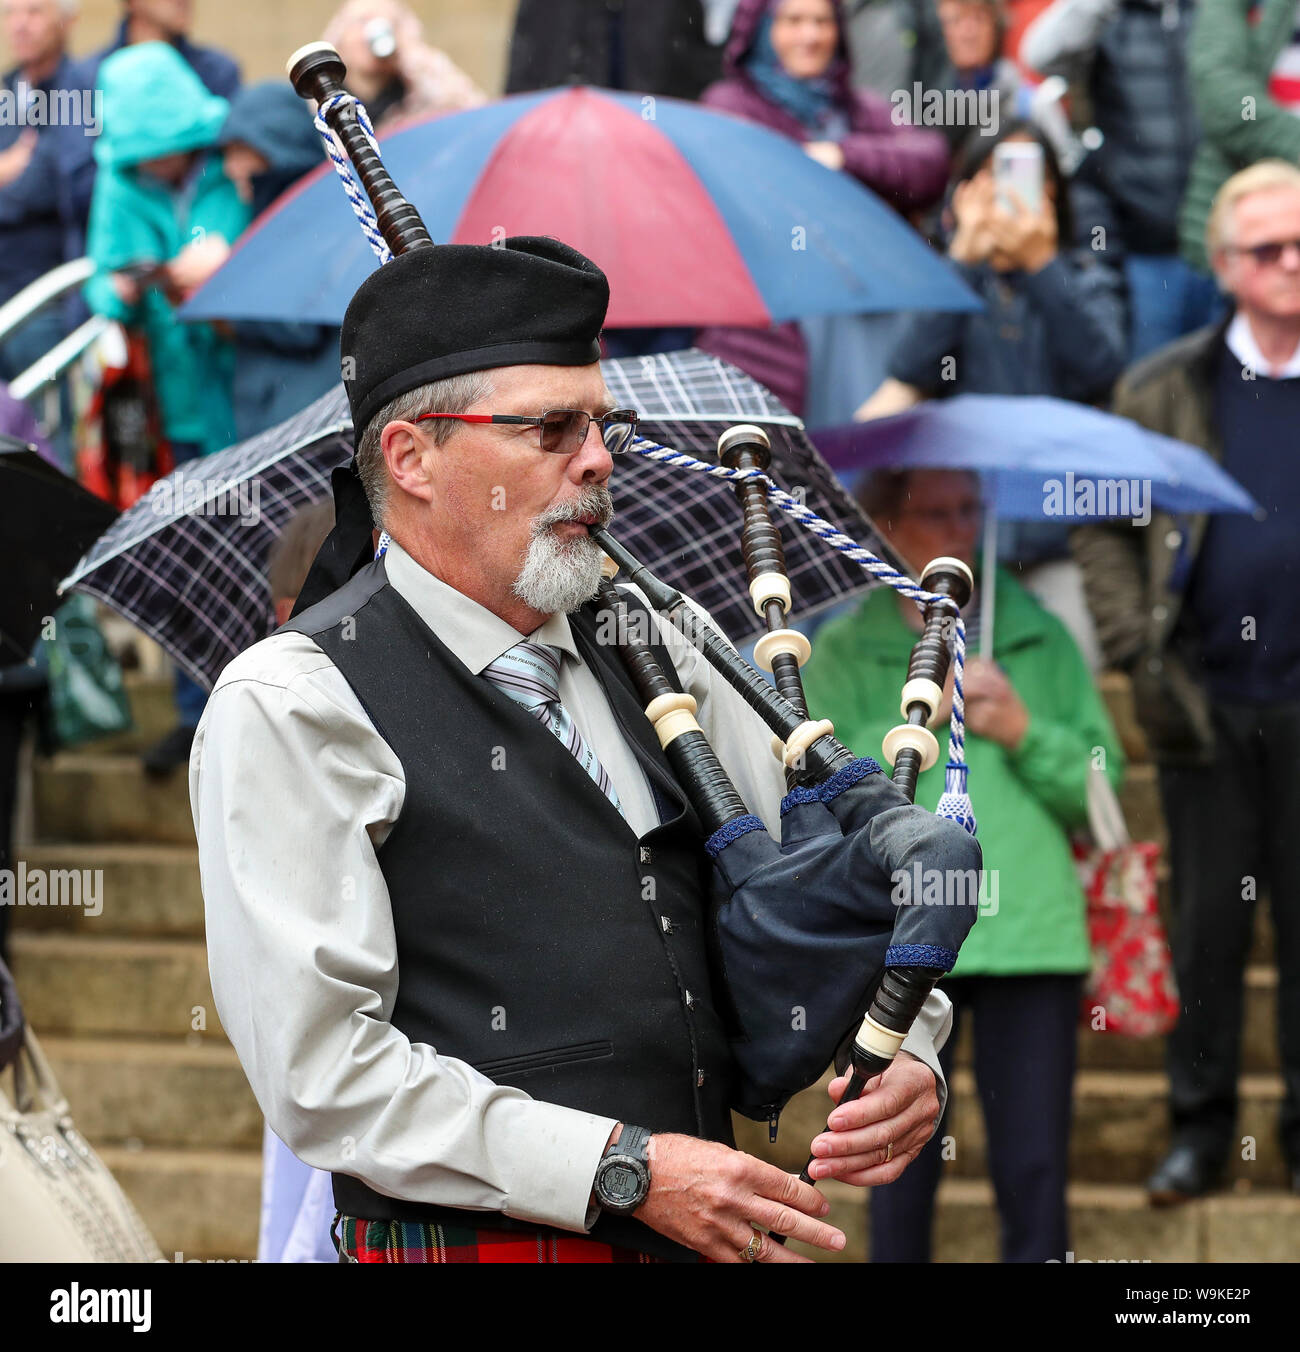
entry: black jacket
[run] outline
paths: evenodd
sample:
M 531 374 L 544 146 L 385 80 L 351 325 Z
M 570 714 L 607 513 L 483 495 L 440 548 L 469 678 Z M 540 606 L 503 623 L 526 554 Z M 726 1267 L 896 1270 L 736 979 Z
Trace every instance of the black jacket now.
M 721 74 L 721 52 L 705 39 L 701 0 L 547 0 L 520 0 L 510 48 L 506 94 L 573 84 L 581 84 L 694 99 Z

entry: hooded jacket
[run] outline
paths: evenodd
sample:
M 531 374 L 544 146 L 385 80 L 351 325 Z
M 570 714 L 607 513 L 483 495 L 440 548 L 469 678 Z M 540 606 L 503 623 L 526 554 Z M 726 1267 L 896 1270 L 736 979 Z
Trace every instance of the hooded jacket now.
M 893 122 L 891 103 L 880 96 L 852 86 L 852 64 L 840 0 L 832 0 L 840 33 L 837 51 L 824 77 L 831 82 L 833 107 L 847 122 L 848 130 L 837 140 L 844 154 L 844 170 L 902 212 L 926 207 L 941 198 L 948 174 L 948 146 L 942 134 Z M 701 100 L 704 105 L 756 122 L 801 143 L 826 139 L 826 134 L 804 126 L 793 114 L 769 100 L 745 69 L 763 18 L 774 6 L 772 0 L 741 0 L 724 53 L 724 77 L 705 91 Z M 704 328 L 697 336 L 696 345 L 740 367 L 762 383 L 795 412 L 803 412 L 807 359 L 805 344 L 797 324 L 792 321 L 770 330 L 723 327 Z
M 207 454 L 235 440 L 230 394 L 233 350 L 208 324 L 180 324 L 163 292 L 151 288 L 134 306 L 123 303 L 112 286 L 109 275 L 134 263 L 166 263 L 204 231 L 234 242 L 250 217 L 216 155 L 204 154 L 180 186 L 166 184 L 140 169 L 142 162 L 171 155 L 212 150 L 229 108 L 226 100 L 210 93 L 184 59 L 167 43 L 143 43 L 112 54 L 99 68 L 104 100 L 104 128 L 94 150 L 98 171 L 90 214 L 87 253 L 97 266 L 83 293 L 94 312 L 140 328 L 146 336 L 164 430 L 170 441 L 198 443 Z
M 834 105 L 848 118 L 849 130 L 839 141 L 845 159 L 844 170 L 902 212 L 929 206 L 941 197 L 948 177 L 948 152 L 943 137 L 937 132 L 894 123 L 891 102 L 873 93 L 852 87 L 852 66 L 841 0 L 831 0 L 840 32 L 837 52 L 824 77 L 832 84 Z M 800 142 L 825 138 L 801 124 L 792 114 L 770 102 L 750 76 L 745 68 L 757 38 L 761 19 L 776 6 L 773 0 L 741 0 L 724 53 L 723 78 L 705 90 L 700 102 L 758 123 Z
M 338 328 L 310 323 L 240 322 L 235 324 L 236 350 L 233 390 L 235 431 L 242 441 L 292 416 L 339 382 Z M 252 212 L 256 218 L 271 207 L 278 197 L 324 160 L 323 144 L 307 107 L 287 82 L 276 80 L 245 87 L 233 99 L 218 141 L 222 147 L 238 142 L 251 147 L 267 161 L 269 169 L 253 178 Z

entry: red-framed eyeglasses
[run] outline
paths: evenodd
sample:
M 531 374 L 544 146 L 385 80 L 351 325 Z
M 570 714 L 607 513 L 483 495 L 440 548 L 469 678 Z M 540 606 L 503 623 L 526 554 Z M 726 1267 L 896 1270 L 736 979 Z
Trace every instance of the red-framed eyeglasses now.
M 599 424 L 606 449 L 612 454 L 620 454 L 627 450 L 636 432 L 640 415 L 634 410 L 620 409 L 595 417 L 583 410 L 559 409 L 548 411 L 539 416 L 431 413 L 421 414 L 414 421 L 437 419 L 454 419 L 471 423 L 494 424 L 534 425 L 540 429 L 540 449 L 545 452 L 571 455 L 579 451 L 585 442 L 592 420 Z

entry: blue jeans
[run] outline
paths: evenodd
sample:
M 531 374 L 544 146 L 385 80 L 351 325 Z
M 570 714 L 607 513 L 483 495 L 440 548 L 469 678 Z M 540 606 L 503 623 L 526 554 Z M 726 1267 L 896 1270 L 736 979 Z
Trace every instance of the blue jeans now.
M 1225 313 L 1227 304 L 1214 279 L 1195 270 L 1178 255 L 1152 255 L 1130 254 L 1124 260 L 1130 315 L 1130 363 L 1188 333 L 1215 322 Z
M 208 693 L 178 667 L 175 672 L 174 693 L 179 723 L 185 727 L 197 728 L 207 701 Z

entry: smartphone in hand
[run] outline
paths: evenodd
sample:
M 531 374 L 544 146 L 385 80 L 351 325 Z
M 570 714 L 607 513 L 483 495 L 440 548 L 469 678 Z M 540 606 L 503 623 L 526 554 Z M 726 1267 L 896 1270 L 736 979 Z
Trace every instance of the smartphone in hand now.
M 1008 141 L 999 144 L 993 150 L 992 167 L 997 203 L 1005 211 L 1014 215 L 1020 208 L 1017 204 L 1017 197 L 1031 213 L 1038 214 L 1042 208 L 1044 189 L 1044 165 L 1042 148 L 1035 142 Z

